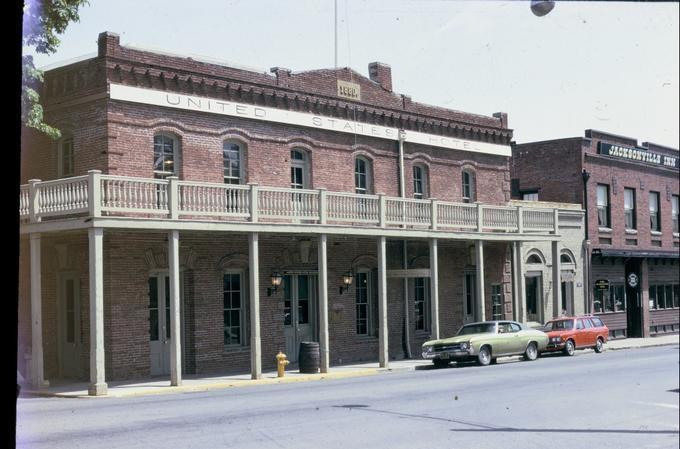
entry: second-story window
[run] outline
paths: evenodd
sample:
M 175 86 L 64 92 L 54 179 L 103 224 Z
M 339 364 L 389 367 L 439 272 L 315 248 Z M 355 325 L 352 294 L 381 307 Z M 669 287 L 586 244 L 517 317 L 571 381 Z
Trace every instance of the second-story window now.
M 223 142 L 223 156 L 224 184 L 240 184 L 243 182 L 242 178 L 242 148 L 240 144 L 233 142 Z
M 296 189 L 304 189 L 309 188 L 309 182 L 307 158 L 306 152 L 294 149 L 295 150 L 291 150 L 291 188 Z
M 609 197 L 609 185 L 599 184 L 597 186 L 597 200 L 598 222 L 598 227 L 610 228 L 610 220 Z
M 468 203 L 476 201 L 476 195 L 475 180 L 474 173 L 465 169 L 462 173 L 462 196 L 463 202 Z
M 413 178 L 414 198 L 418 199 L 422 199 L 428 196 L 428 191 L 427 181 L 426 168 L 420 165 L 413 165 Z
M 677 195 L 672 195 L 671 199 L 672 215 L 672 219 L 673 233 L 679 233 L 679 201 L 680 197 Z
M 69 177 L 74 175 L 74 151 L 73 138 L 67 137 L 60 140 L 58 146 L 58 177 Z
M 355 160 L 355 193 L 362 194 L 369 194 L 371 185 L 370 172 L 370 162 L 362 157 L 357 157 Z
M 656 232 L 660 232 L 661 230 L 659 200 L 660 196 L 659 192 L 649 192 L 649 203 L 650 225 L 650 230 Z
M 636 209 L 635 190 L 630 188 L 624 188 L 624 205 L 625 223 L 626 229 L 631 230 L 636 230 Z
M 522 192 L 522 200 L 527 201 L 537 201 L 539 200 L 538 195 L 538 191 L 525 191 L 527 192 Z
M 163 179 L 169 176 L 177 176 L 178 143 L 177 139 L 169 135 L 159 134 L 154 137 L 154 160 L 153 164 L 154 176 L 157 179 Z

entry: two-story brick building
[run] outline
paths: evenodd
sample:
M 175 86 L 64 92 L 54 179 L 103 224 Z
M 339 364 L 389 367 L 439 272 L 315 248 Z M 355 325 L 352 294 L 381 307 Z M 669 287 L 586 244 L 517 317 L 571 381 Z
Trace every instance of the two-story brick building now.
M 64 133 L 58 143 L 28 132 L 22 140 L 21 237 L 19 328 L 19 365 L 37 386 L 52 378 L 90 378 L 90 394 L 106 394 L 106 379 L 126 379 L 170 374 L 172 384 L 180 384 L 182 372 L 208 373 L 250 370 L 253 378 L 274 365 L 274 355 L 281 349 L 295 362 L 300 341 L 319 342 L 321 371 L 348 361 L 375 360 L 386 367 L 391 359 L 416 355 L 423 340 L 454 333 L 465 321 L 526 316 L 513 302 L 513 280 L 522 269 L 521 246 L 544 245 L 544 265 L 559 273 L 563 215 L 569 224 L 564 232 L 581 233 L 582 211 L 530 203 L 510 203 L 510 143 L 512 136 L 505 113 L 482 116 L 420 104 L 393 91 L 389 65 L 370 63 L 368 78 L 346 67 L 296 73 L 278 66 L 269 73 L 123 46 L 115 33 L 100 34 L 98 55 L 46 71 L 43 95 L 47 120 Z M 543 310 L 546 317 L 560 312 L 557 297 Z M 568 251 L 574 264 L 580 264 L 580 244 Z M 571 298 L 575 310 L 584 310 L 581 300 Z
M 587 211 L 586 243 L 588 247 L 589 310 L 602 316 L 614 337 L 627 336 L 639 337 L 657 333 L 678 331 L 680 322 L 679 305 L 679 234 L 678 228 L 679 156 L 677 149 L 646 142 L 639 145 L 636 139 L 594 130 L 585 130 L 585 136 L 513 145 L 512 170 L 514 198 L 581 203 Z

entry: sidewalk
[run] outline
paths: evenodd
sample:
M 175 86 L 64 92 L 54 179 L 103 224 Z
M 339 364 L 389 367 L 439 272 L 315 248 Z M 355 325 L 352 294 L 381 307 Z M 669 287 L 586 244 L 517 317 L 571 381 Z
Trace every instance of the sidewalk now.
M 33 391 L 28 387 L 22 387 L 21 396 L 39 396 L 73 398 L 131 397 L 144 395 L 178 393 L 207 391 L 232 387 L 242 387 L 260 385 L 272 385 L 284 383 L 330 379 L 337 379 L 375 375 L 386 372 L 411 371 L 432 366 L 432 361 L 419 359 L 389 361 L 389 368 L 380 368 L 377 362 L 337 366 L 332 366 L 327 374 L 302 374 L 297 370 L 286 371 L 284 378 L 278 378 L 275 371 L 263 373 L 262 379 L 252 380 L 249 373 L 221 376 L 184 375 L 181 386 L 171 387 L 168 379 L 132 381 L 116 381 L 108 383 L 108 395 L 98 397 L 88 396 L 88 383 L 54 383 L 47 388 Z M 606 350 L 616 350 L 668 345 L 678 345 L 680 341 L 678 334 L 645 338 L 632 338 L 613 340 L 604 345 Z

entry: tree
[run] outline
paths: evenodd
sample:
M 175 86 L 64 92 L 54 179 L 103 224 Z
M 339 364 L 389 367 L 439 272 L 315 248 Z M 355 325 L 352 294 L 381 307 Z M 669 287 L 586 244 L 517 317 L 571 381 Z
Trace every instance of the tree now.
M 65 31 L 69 23 L 79 21 L 79 7 L 88 4 L 88 0 L 26 0 L 24 6 L 22 42 L 24 46 L 33 47 L 37 53 L 48 54 L 53 54 L 60 43 L 58 36 Z M 39 90 L 43 80 L 43 73 L 34 66 L 33 57 L 29 55 L 22 55 L 22 122 L 25 126 L 39 130 L 54 139 L 58 139 L 61 135 L 59 130 L 44 123 L 43 110 L 40 100 Z

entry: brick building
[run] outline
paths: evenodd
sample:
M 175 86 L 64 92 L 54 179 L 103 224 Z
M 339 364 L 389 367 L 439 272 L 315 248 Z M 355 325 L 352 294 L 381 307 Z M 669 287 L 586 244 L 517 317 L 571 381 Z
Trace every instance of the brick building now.
M 295 362 L 300 341 L 319 341 L 322 373 L 332 364 L 374 359 L 386 367 L 391 359 L 417 355 L 423 340 L 454 333 L 465 321 L 524 316 L 513 305 L 513 260 L 522 245 L 547 245 L 544 255 L 552 270 L 559 270 L 562 210 L 538 204 L 510 204 L 510 131 L 505 113 L 483 116 L 419 104 L 393 91 L 389 65 L 370 63 L 369 79 L 348 68 L 294 72 L 278 66 L 267 73 L 123 46 L 113 32 L 99 35 L 98 55 L 46 71 L 43 91 L 46 119 L 64 133 L 58 143 L 27 132 L 22 140 L 19 365 L 37 386 L 51 378 L 90 379 L 90 394 L 106 394 L 106 380 L 170 375 L 172 384 L 181 383 L 181 374 L 250 371 L 255 379 L 274 364 L 274 355 L 281 349 Z M 571 225 L 583 216 L 567 209 Z
M 678 232 L 679 150 L 645 142 L 639 145 L 636 139 L 593 130 L 585 130 L 585 136 L 513 145 L 512 168 L 513 197 L 581 203 L 587 211 L 586 245 L 589 255 L 588 281 L 589 286 L 588 309 L 602 316 L 614 337 L 627 336 L 640 337 L 658 333 L 678 331 L 680 319 L 679 310 L 679 236 Z

